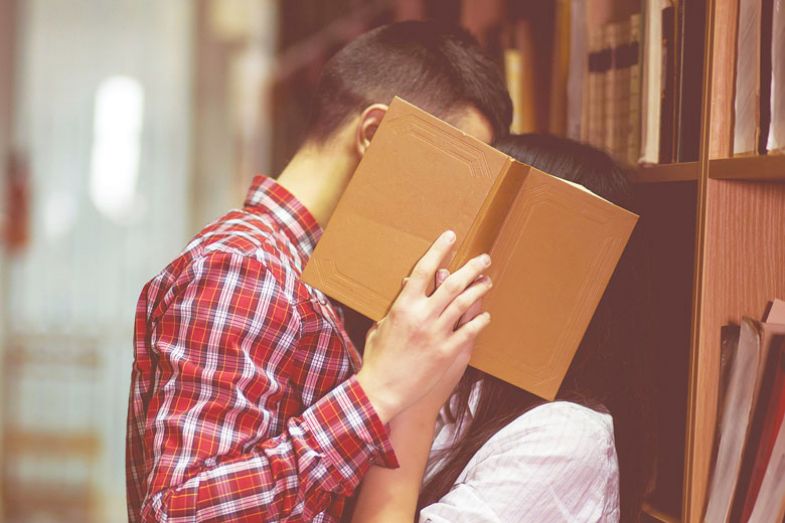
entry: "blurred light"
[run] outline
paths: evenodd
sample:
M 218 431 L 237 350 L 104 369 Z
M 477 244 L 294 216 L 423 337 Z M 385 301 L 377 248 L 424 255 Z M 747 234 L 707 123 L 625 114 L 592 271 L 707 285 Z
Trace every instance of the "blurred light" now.
M 101 83 L 96 93 L 94 119 L 94 132 L 91 162 L 90 196 L 97 209 L 108 218 L 118 222 L 125 222 L 133 213 L 136 202 L 136 187 L 138 175 L 144 104 L 144 93 L 141 84 L 133 78 L 122 76 L 114 76 L 106 79 Z
M 44 206 L 43 218 L 46 235 L 49 239 L 57 239 L 67 234 L 73 227 L 75 223 L 77 215 L 77 205 L 74 197 L 70 194 L 62 193 L 53 193 L 47 196 Z

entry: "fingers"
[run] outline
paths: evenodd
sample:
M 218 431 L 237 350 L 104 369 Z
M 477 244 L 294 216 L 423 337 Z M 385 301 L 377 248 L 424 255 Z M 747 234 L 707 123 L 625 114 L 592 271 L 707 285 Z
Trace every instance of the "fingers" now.
M 407 293 L 416 293 L 424 295 L 430 284 L 434 281 L 434 277 L 436 272 L 442 264 L 443 261 L 451 251 L 456 240 L 456 234 L 452 231 L 447 231 L 442 233 L 415 266 L 405 284 L 402 294 Z
M 456 350 L 460 352 L 461 348 L 466 347 L 473 349 L 474 343 L 478 335 L 490 324 L 491 318 L 490 313 L 484 312 L 463 325 L 456 330 L 451 339 L 451 343 L 455 344 Z
M 483 299 L 481 298 L 473 303 L 461 317 L 458 322 L 458 326 L 462 325 L 474 318 L 482 312 L 483 312 L 482 307 Z M 472 285 L 476 285 L 484 281 L 484 277 L 480 277 L 479 279 L 475 281 Z
M 491 289 L 492 285 L 490 277 L 486 276 L 482 276 L 473 284 L 451 302 L 442 314 L 439 320 L 443 327 L 454 327 L 460 320 L 462 324 L 466 324 L 476 318 L 480 311 L 482 297 Z
M 449 271 L 446 269 L 439 269 L 436 274 L 435 289 L 439 289 L 438 288 L 446 279 L 449 275 Z
M 440 313 L 460 294 L 475 280 L 485 271 L 490 267 L 490 256 L 483 254 L 470 260 L 459 269 L 448 277 L 439 288 L 435 290 L 431 298 L 432 304 L 437 310 Z

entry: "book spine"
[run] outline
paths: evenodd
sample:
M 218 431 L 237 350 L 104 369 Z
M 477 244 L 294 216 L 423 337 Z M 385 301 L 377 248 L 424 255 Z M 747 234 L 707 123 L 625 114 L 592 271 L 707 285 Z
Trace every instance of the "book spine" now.
M 757 150 L 758 154 L 766 155 L 768 136 L 771 118 L 771 105 L 772 55 L 772 25 L 774 0 L 762 0 L 761 23 L 760 64 L 760 76 L 759 113 Z
M 571 0 L 570 15 L 570 35 L 569 68 L 567 83 L 567 136 L 575 140 L 588 141 L 585 130 L 586 124 L 586 109 L 588 101 L 587 89 L 588 59 L 588 48 L 586 14 L 586 0 Z
M 659 163 L 671 163 L 674 158 L 673 149 L 675 129 L 674 122 L 675 118 L 675 73 L 676 59 L 675 36 L 675 9 L 673 5 L 668 5 L 662 12 L 662 51 L 663 57 L 662 76 L 662 90 Z
M 507 88 L 513 104 L 513 117 L 510 129 L 511 133 L 523 133 L 523 112 L 523 63 L 520 50 L 515 48 L 508 48 L 504 50 L 504 68 Z
M 767 147 L 768 153 L 785 153 L 785 0 L 775 0 L 772 17 L 772 70 L 770 103 L 771 107 L 771 116 Z
M 615 108 L 616 113 L 614 120 L 615 128 L 614 133 L 615 139 L 613 155 L 619 162 L 626 162 L 629 139 L 630 103 L 630 70 L 632 63 L 629 56 L 630 36 L 630 22 L 628 18 L 618 24 L 618 43 L 614 53 L 614 61 L 617 71 L 616 97 Z
M 481 254 L 490 252 L 507 217 L 508 210 L 512 207 L 529 172 L 529 167 L 508 158 L 507 162 L 491 187 L 465 236 L 448 268 L 452 273 L 472 258 Z
M 662 10 L 668 3 L 664 0 L 646 0 L 643 18 L 643 50 L 641 95 L 642 99 L 641 110 L 641 148 L 639 162 L 645 164 L 653 164 L 658 162 L 660 145 L 660 126 L 662 83 Z
M 740 0 L 739 8 L 736 71 L 736 85 L 734 111 L 733 154 L 737 156 L 745 156 L 757 153 L 758 135 L 760 119 L 760 107 L 758 98 L 760 93 L 760 58 L 761 0 Z
M 627 58 L 630 62 L 629 73 L 629 116 L 627 128 L 628 141 L 625 155 L 627 163 L 631 165 L 637 163 L 641 140 L 641 67 L 640 62 L 641 16 L 638 12 L 630 17 L 630 37 L 627 52 Z
M 602 32 L 595 28 L 590 35 L 590 46 L 588 84 L 589 100 L 587 111 L 587 142 L 596 147 L 602 147 L 604 134 L 604 101 L 603 97 L 605 74 L 609 67 L 610 61 L 610 52 L 604 48 Z
M 616 23 L 610 23 L 603 26 L 604 51 L 607 55 L 607 69 L 604 76 L 603 106 L 604 126 L 603 149 L 611 155 L 615 155 L 617 144 L 618 84 L 619 71 L 616 61 L 616 53 L 620 44 L 620 26 Z

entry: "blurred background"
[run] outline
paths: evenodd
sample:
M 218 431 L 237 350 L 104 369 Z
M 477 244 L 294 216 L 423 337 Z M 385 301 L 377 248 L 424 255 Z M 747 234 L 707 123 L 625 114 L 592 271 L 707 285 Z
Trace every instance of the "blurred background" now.
M 552 29 L 559 15 L 557 1 L 377 0 L 0 0 L 0 363 L 0 520 L 15 522 L 112 522 L 125 520 L 124 442 L 135 302 L 143 284 L 168 263 L 202 226 L 241 202 L 254 173 L 277 174 L 296 148 L 307 119 L 310 97 L 324 61 L 345 42 L 375 25 L 401 19 L 432 18 L 466 25 L 507 68 L 511 89 L 519 89 L 522 78 L 531 83 L 530 111 L 518 112 L 517 128 L 570 134 L 565 106 L 568 86 L 547 88 L 558 71 L 550 69 L 554 56 L 565 56 Z M 515 56 L 504 53 L 524 27 L 529 49 L 548 48 L 549 52 Z M 538 24 L 525 24 L 534 11 Z

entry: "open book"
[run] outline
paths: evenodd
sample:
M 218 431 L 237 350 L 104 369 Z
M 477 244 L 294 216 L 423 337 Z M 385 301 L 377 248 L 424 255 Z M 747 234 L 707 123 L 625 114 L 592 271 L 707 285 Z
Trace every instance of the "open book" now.
M 440 233 L 451 228 L 458 236 L 458 248 L 449 268 L 454 269 L 482 252 L 489 252 L 494 262 L 488 273 L 495 285 L 484 300 L 484 308 L 491 313 L 492 321 L 479 338 L 470 365 L 545 398 L 553 400 L 637 220 L 637 216 L 594 195 L 587 190 L 523 164 L 398 98 L 391 104 L 304 271 L 303 281 L 375 321 L 384 316 L 400 290 L 402 281 Z

